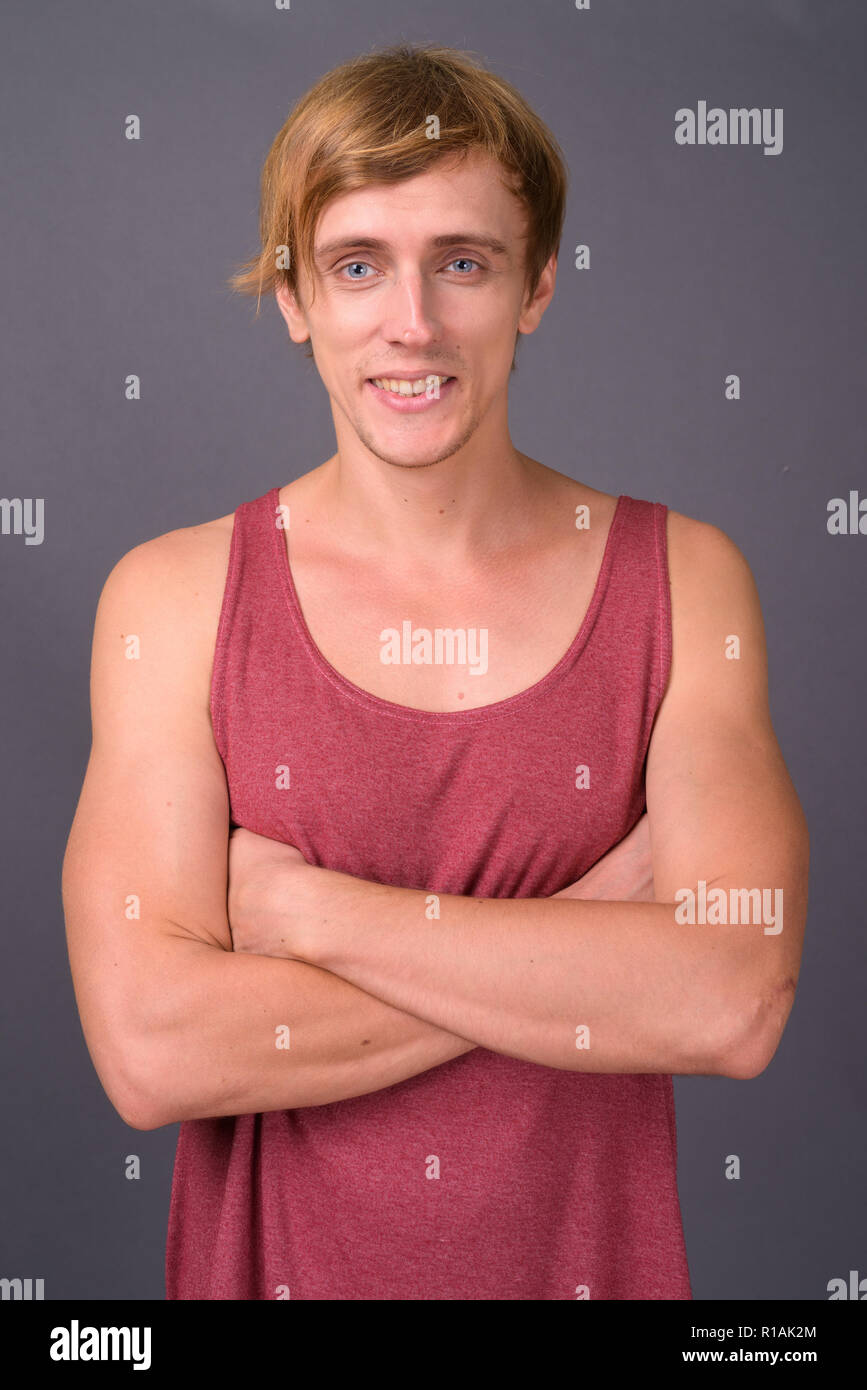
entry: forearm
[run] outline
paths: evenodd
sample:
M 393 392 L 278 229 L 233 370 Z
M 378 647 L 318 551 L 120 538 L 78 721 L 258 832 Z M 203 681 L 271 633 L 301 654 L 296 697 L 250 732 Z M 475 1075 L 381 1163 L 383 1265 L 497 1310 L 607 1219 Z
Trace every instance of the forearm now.
M 195 1118 L 319 1105 L 383 1089 L 473 1050 L 478 1045 L 378 998 L 336 974 L 304 961 L 224 951 L 189 936 L 172 937 L 172 949 L 181 953 L 155 1029 L 148 1027 L 147 1074 L 143 1083 L 147 1110 L 161 1125 Z M 589 874 L 563 892 L 577 893 Z M 288 1028 L 288 1048 L 275 1045 L 285 1039 Z
M 312 869 L 300 900 L 287 904 L 287 938 L 293 941 L 293 954 L 320 965 L 394 1005 L 494 1051 L 559 1068 L 597 1072 L 726 1073 L 721 1060 L 735 1051 L 750 1018 L 751 1000 L 737 998 L 731 963 L 736 935 L 745 927 L 689 928 L 675 923 L 673 904 L 542 899 L 501 900 L 439 895 L 439 918 L 429 919 L 425 892 L 370 883 L 328 870 Z
M 149 1041 L 140 1048 L 147 1067 L 141 1083 L 145 1115 L 162 1125 L 189 1119 L 319 1105 L 377 1091 L 419 1074 L 474 1049 L 477 1044 L 383 1000 L 334 973 L 305 961 L 225 951 L 185 934 L 170 940 L 178 962 L 170 972 L 173 985 L 162 1002 L 156 1025 L 143 1027 Z M 563 892 L 579 892 L 582 879 Z
M 376 1091 L 416 1075 L 473 1049 L 476 1045 L 370 995 L 361 988 L 305 962 L 229 952 L 189 937 L 174 937 L 170 986 L 141 1050 L 148 1074 L 139 1078 L 146 1129 L 181 1120 L 319 1105 Z

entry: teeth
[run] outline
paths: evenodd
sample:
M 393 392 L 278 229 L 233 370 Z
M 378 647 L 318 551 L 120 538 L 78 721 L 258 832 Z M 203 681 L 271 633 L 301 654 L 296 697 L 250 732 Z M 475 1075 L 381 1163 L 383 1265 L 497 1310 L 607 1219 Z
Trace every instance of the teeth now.
M 425 391 L 429 382 L 435 382 L 438 387 L 444 384 L 449 378 L 445 376 L 439 376 L 431 373 L 428 377 L 416 380 L 380 378 L 373 379 L 375 385 L 381 389 L 407 396 L 418 395 Z

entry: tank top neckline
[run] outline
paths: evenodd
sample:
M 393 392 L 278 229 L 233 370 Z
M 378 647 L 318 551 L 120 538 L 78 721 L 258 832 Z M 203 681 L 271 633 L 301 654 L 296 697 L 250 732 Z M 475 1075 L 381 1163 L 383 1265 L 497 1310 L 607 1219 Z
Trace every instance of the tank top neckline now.
M 547 691 L 569 670 L 585 648 L 608 587 L 617 541 L 628 496 L 624 493 L 618 496 L 607 534 L 601 562 L 588 608 L 577 632 L 564 654 L 544 676 L 527 688 L 503 699 L 464 710 L 446 711 L 425 710 L 384 699 L 350 681 L 327 660 L 315 642 L 304 618 L 294 580 L 283 528 L 276 525 L 273 519 L 279 504 L 279 486 L 275 486 L 261 499 L 266 505 L 263 521 L 272 535 L 277 569 L 291 619 L 306 651 L 320 672 L 337 688 L 354 701 L 385 714 L 414 721 L 444 724 L 468 724 L 510 713 L 529 704 Z

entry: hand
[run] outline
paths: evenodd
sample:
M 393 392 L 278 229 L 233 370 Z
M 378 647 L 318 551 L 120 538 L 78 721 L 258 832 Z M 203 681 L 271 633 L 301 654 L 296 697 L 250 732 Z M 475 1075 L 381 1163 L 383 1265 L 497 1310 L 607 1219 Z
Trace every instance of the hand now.
M 228 915 L 234 951 L 256 954 L 293 958 L 290 936 L 293 875 L 297 876 L 302 866 L 310 867 L 302 854 L 296 847 L 239 827 L 230 832 L 228 850 L 229 875 L 228 886 Z
M 552 896 L 590 900 L 631 901 L 654 902 L 655 896 L 648 816 L 645 812 L 627 836 L 619 842 L 576 882 Z

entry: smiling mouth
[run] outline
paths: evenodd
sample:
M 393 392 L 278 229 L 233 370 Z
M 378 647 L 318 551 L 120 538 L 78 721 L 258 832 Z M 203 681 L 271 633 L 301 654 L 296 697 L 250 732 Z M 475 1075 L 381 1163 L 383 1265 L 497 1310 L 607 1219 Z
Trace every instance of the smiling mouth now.
M 438 389 L 447 383 L 455 379 L 454 377 L 431 373 L 418 378 L 392 378 L 380 377 L 367 379 L 376 387 L 394 394 L 408 397 L 421 395 L 433 384 Z

